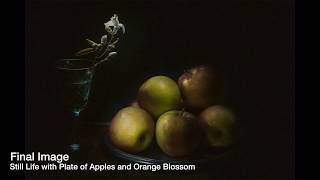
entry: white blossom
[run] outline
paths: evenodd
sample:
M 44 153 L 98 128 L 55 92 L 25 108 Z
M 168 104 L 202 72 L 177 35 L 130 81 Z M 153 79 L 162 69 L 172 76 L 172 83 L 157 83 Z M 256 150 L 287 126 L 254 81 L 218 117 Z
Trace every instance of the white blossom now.
M 119 22 L 118 17 L 116 14 L 113 15 L 107 23 L 104 23 L 106 31 L 107 30 L 110 34 L 111 32 L 111 27 L 113 28 L 112 31 L 113 34 L 116 34 L 120 28 L 124 34 L 125 32 L 125 26 Z

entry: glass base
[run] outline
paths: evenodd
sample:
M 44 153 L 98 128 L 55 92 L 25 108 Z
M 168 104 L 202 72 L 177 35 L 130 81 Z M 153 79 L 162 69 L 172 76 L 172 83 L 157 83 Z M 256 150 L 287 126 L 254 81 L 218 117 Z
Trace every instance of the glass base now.
M 73 152 L 79 151 L 80 149 L 80 144 L 73 143 L 75 144 L 71 144 L 69 145 L 69 149 Z
M 73 114 L 75 117 L 79 117 L 80 115 L 80 110 L 75 110 L 74 109 Z

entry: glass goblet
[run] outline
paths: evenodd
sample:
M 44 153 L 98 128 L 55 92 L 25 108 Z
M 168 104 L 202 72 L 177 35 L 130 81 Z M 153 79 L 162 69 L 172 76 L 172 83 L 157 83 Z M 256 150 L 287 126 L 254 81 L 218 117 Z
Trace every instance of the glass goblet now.
M 56 67 L 58 78 L 58 83 L 57 83 L 60 95 L 63 103 L 66 109 L 71 112 L 72 116 L 71 131 L 71 141 L 68 148 L 72 151 L 80 151 L 79 127 L 79 120 L 80 112 L 86 107 L 88 100 L 90 92 L 91 87 L 91 83 L 95 72 L 95 64 L 91 60 L 83 59 L 61 59 L 56 62 Z

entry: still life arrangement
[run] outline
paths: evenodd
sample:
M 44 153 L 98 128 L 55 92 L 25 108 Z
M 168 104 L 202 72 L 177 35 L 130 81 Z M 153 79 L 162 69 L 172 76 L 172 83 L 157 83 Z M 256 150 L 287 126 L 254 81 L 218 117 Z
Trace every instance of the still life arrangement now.
M 186 158 L 196 152 L 201 148 L 212 149 L 212 153 L 216 150 L 222 150 L 227 149 L 233 145 L 236 141 L 236 118 L 233 112 L 228 108 L 217 103 L 221 93 L 221 87 L 222 79 L 218 72 L 211 67 L 207 66 L 197 66 L 182 74 L 176 83 L 172 78 L 162 75 L 151 77 L 142 84 L 138 91 L 136 100 L 128 106 L 118 111 L 112 120 L 108 136 L 114 146 L 126 152 L 135 154 L 148 150 L 154 140 L 163 153 L 172 158 Z
M 138 90 L 136 100 L 127 106 L 119 110 L 112 119 L 105 137 L 110 140 L 112 146 L 124 152 L 136 154 L 146 151 L 150 148 L 151 144 L 155 142 L 162 153 L 169 157 L 176 158 L 184 158 L 191 155 L 201 148 L 212 149 L 212 152 L 217 149 L 226 149 L 232 146 L 236 141 L 236 119 L 234 114 L 229 108 L 219 104 L 221 95 L 223 79 L 220 73 L 212 67 L 203 65 L 198 65 L 184 72 L 176 82 L 171 77 L 160 75 L 151 77 L 142 84 Z M 65 67 L 59 69 L 72 70 L 67 72 L 78 72 L 75 77 L 68 84 L 72 89 L 71 93 L 67 95 L 75 116 L 79 116 L 80 111 L 84 108 L 87 102 L 89 94 L 91 80 L 95 70 L 98 65 L 115 57 L 118 54 L 114 50 L 119 40 L 119 32 L 125 33 L 125 26 L 119 22 L 118 15 L 113 15 L 110 20 L 104 24 L 107 34 L 102 36 L 99 43 L 89 39 L 86 40 L 90 46 L 74 54 L 81 59 L 77 61 L 70 59 L 64 60 Z M 86 58 L 90 65 L 89 67 L 76 65 L 75 68 L 70 68 L 73 63 L 84 62 L 80 60 Z M 79 149 L 76 135 L 73 140 L 73 149 Z

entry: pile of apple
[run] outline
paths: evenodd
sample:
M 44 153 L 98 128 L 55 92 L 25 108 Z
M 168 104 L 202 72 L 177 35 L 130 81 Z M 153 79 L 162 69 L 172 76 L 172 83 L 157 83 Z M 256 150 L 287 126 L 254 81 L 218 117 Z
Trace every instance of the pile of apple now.
M 147 149 L 155 138 L 158 145 L 163 152 L 172 157 L 184 157 L 189 155 L 196 151 L 199 147 L 209 147 L 213 149 L 220 148 L 226 148 L 232 145 L 235 139 L 234 128 L 235 130 L 235 116 L 227 107 L 217 104 L 221 94 L 221 86 L 222 80 L 220 75 L 213 69 L 207 66 L 197 66 L 183 73 L 177 82 L 166 76 L 158 76 L 152 77 L 143 83 L 138 92 L 137 100 L 129 106 L 118 111 L 112 120 L 109 131 L 110 138 L 113 145 L 122 150 L 131 153 L 137 153 Z

